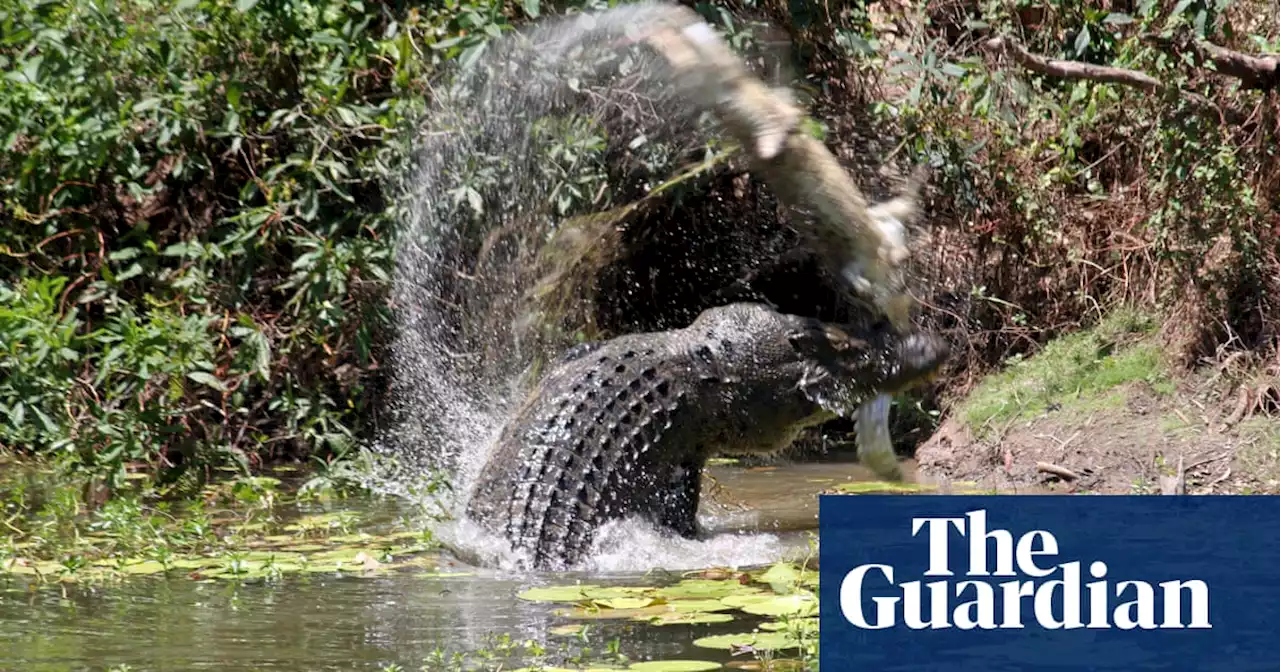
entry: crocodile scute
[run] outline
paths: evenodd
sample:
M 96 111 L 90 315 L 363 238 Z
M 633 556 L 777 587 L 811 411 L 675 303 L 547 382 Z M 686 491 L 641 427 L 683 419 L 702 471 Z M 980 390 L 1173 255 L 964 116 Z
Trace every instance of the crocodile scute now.
M 589 549 L 599 526 L 612 519 L 638 515 L 687 538 L 698 535 L 696 520 L 703 465 L 714 454 L 772 453 L 788 446 L 807 428 L 852 411 L 876 394 L 904 389 L 939 369 L 949 352 L 944 339 L 926 332 L 899 335 L 889 329 L 852 335 L 819 320 L 780 313 L 762 304 L 740 303 L 706 310 L 687 328 L 624 336 L 574 347 L 550 368 L 504 428 L 471 493 L 466 514 L 482 526 L 507 539 L 526 567 L 541 570 L 565 569 L 579 562 Z

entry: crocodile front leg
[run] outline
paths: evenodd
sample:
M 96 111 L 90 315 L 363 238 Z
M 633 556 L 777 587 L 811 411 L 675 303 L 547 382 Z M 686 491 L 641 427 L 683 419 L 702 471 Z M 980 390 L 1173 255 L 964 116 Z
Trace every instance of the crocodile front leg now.
M 660 525 L 671 529 L 681 536 L 690 539 L 697 538 L 699 534 L 697 519 L 701 488 L 701 476 L 705 460 L 701 459 L 691 459 L 681 463 L 672 470 L 671 479 L 660 498 L 658 521 Z

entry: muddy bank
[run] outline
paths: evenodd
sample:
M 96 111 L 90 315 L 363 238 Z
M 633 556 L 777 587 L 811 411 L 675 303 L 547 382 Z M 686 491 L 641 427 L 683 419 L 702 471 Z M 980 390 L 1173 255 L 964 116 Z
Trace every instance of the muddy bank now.
M 1280 421 L 1262 414 L 1226 426 L 1233 410 L 1231 403 L 1215 402 L 1196 386 L 1206 383 L 1202 376 L 1181 380 L 1174 394 L 1161 395 L 1145 383 L 1128 383 L 1074 408 L 1050 408 L 1029 418 L 1020 417 L 997 428 L 975 428 L 954 414 L 915 453 L 923 481 L 964 481 L 1002 490 L 1034 489 L 1065 493 L 1152 494 L 1183 492 L 1190 494 L 1274 494 L 1280 491 Z

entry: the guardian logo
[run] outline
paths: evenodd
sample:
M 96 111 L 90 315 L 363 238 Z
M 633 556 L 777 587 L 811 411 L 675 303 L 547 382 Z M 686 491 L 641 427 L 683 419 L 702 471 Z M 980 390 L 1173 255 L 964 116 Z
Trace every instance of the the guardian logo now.
M 846 620 L 857 628 L 875 630 L 894 628 L 900 623 L 913 630 L 955 628 L 966 630 L 1022 629 L 1027 616 L 1044 629 L 1212 629 L 1209 618 L 1209 587 L 1203 579 L 1169 580 L 1154 584 L 1137 580 L 1109 581 L 1107 565 L 1103 560 L 1058 562 L 1058 542 L 1052 533 L 1035 529 L 1016 538 L 1006 529 L 987 530 L 986 510 L 976 510 L 954 518 L 912 518 L 911 537 L 928 537 L 928 570 L 922 574 L 927 577 L 955 577 L 949 559 L 953 534 L 968 542 L 968 565 L 964 581 L 945 578 L 925 582 L 914 580 L 898 583 L 893 565 L 863 564 L 845 574 L 839 589 L 840 610 Z M 1086 584 L 1082 577 L 1086 571 L 1090 579 Z

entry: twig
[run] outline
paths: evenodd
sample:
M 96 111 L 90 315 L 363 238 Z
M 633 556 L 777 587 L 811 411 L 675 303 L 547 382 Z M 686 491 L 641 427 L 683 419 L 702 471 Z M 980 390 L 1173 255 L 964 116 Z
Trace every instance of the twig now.
M 1061 450 L 1059 461 L 1065 459 L 1067 451 L 1067 446 L 1074 440 L 1080 436 L 1081 431 L 1077 430 L 1074 434 L 1064 441 L 1050 435 L 1039 434 L 1036 438 L 1051 439 L 1058 442 Z
M 1233 455 L 1230 450 L 1219 455 L 1198 461 L 1186 467 L 1186 471 L 1190 472 L 1192 470 L 1198 467 L 1215 462 Z
M 1081 477 L 1073 471 L 1065 467 L 1050 463 L 1044 462 L 1036 462 L 1036 468 L 1038 472 L 1055 475 L 1065 480 L 1077 480 Z

